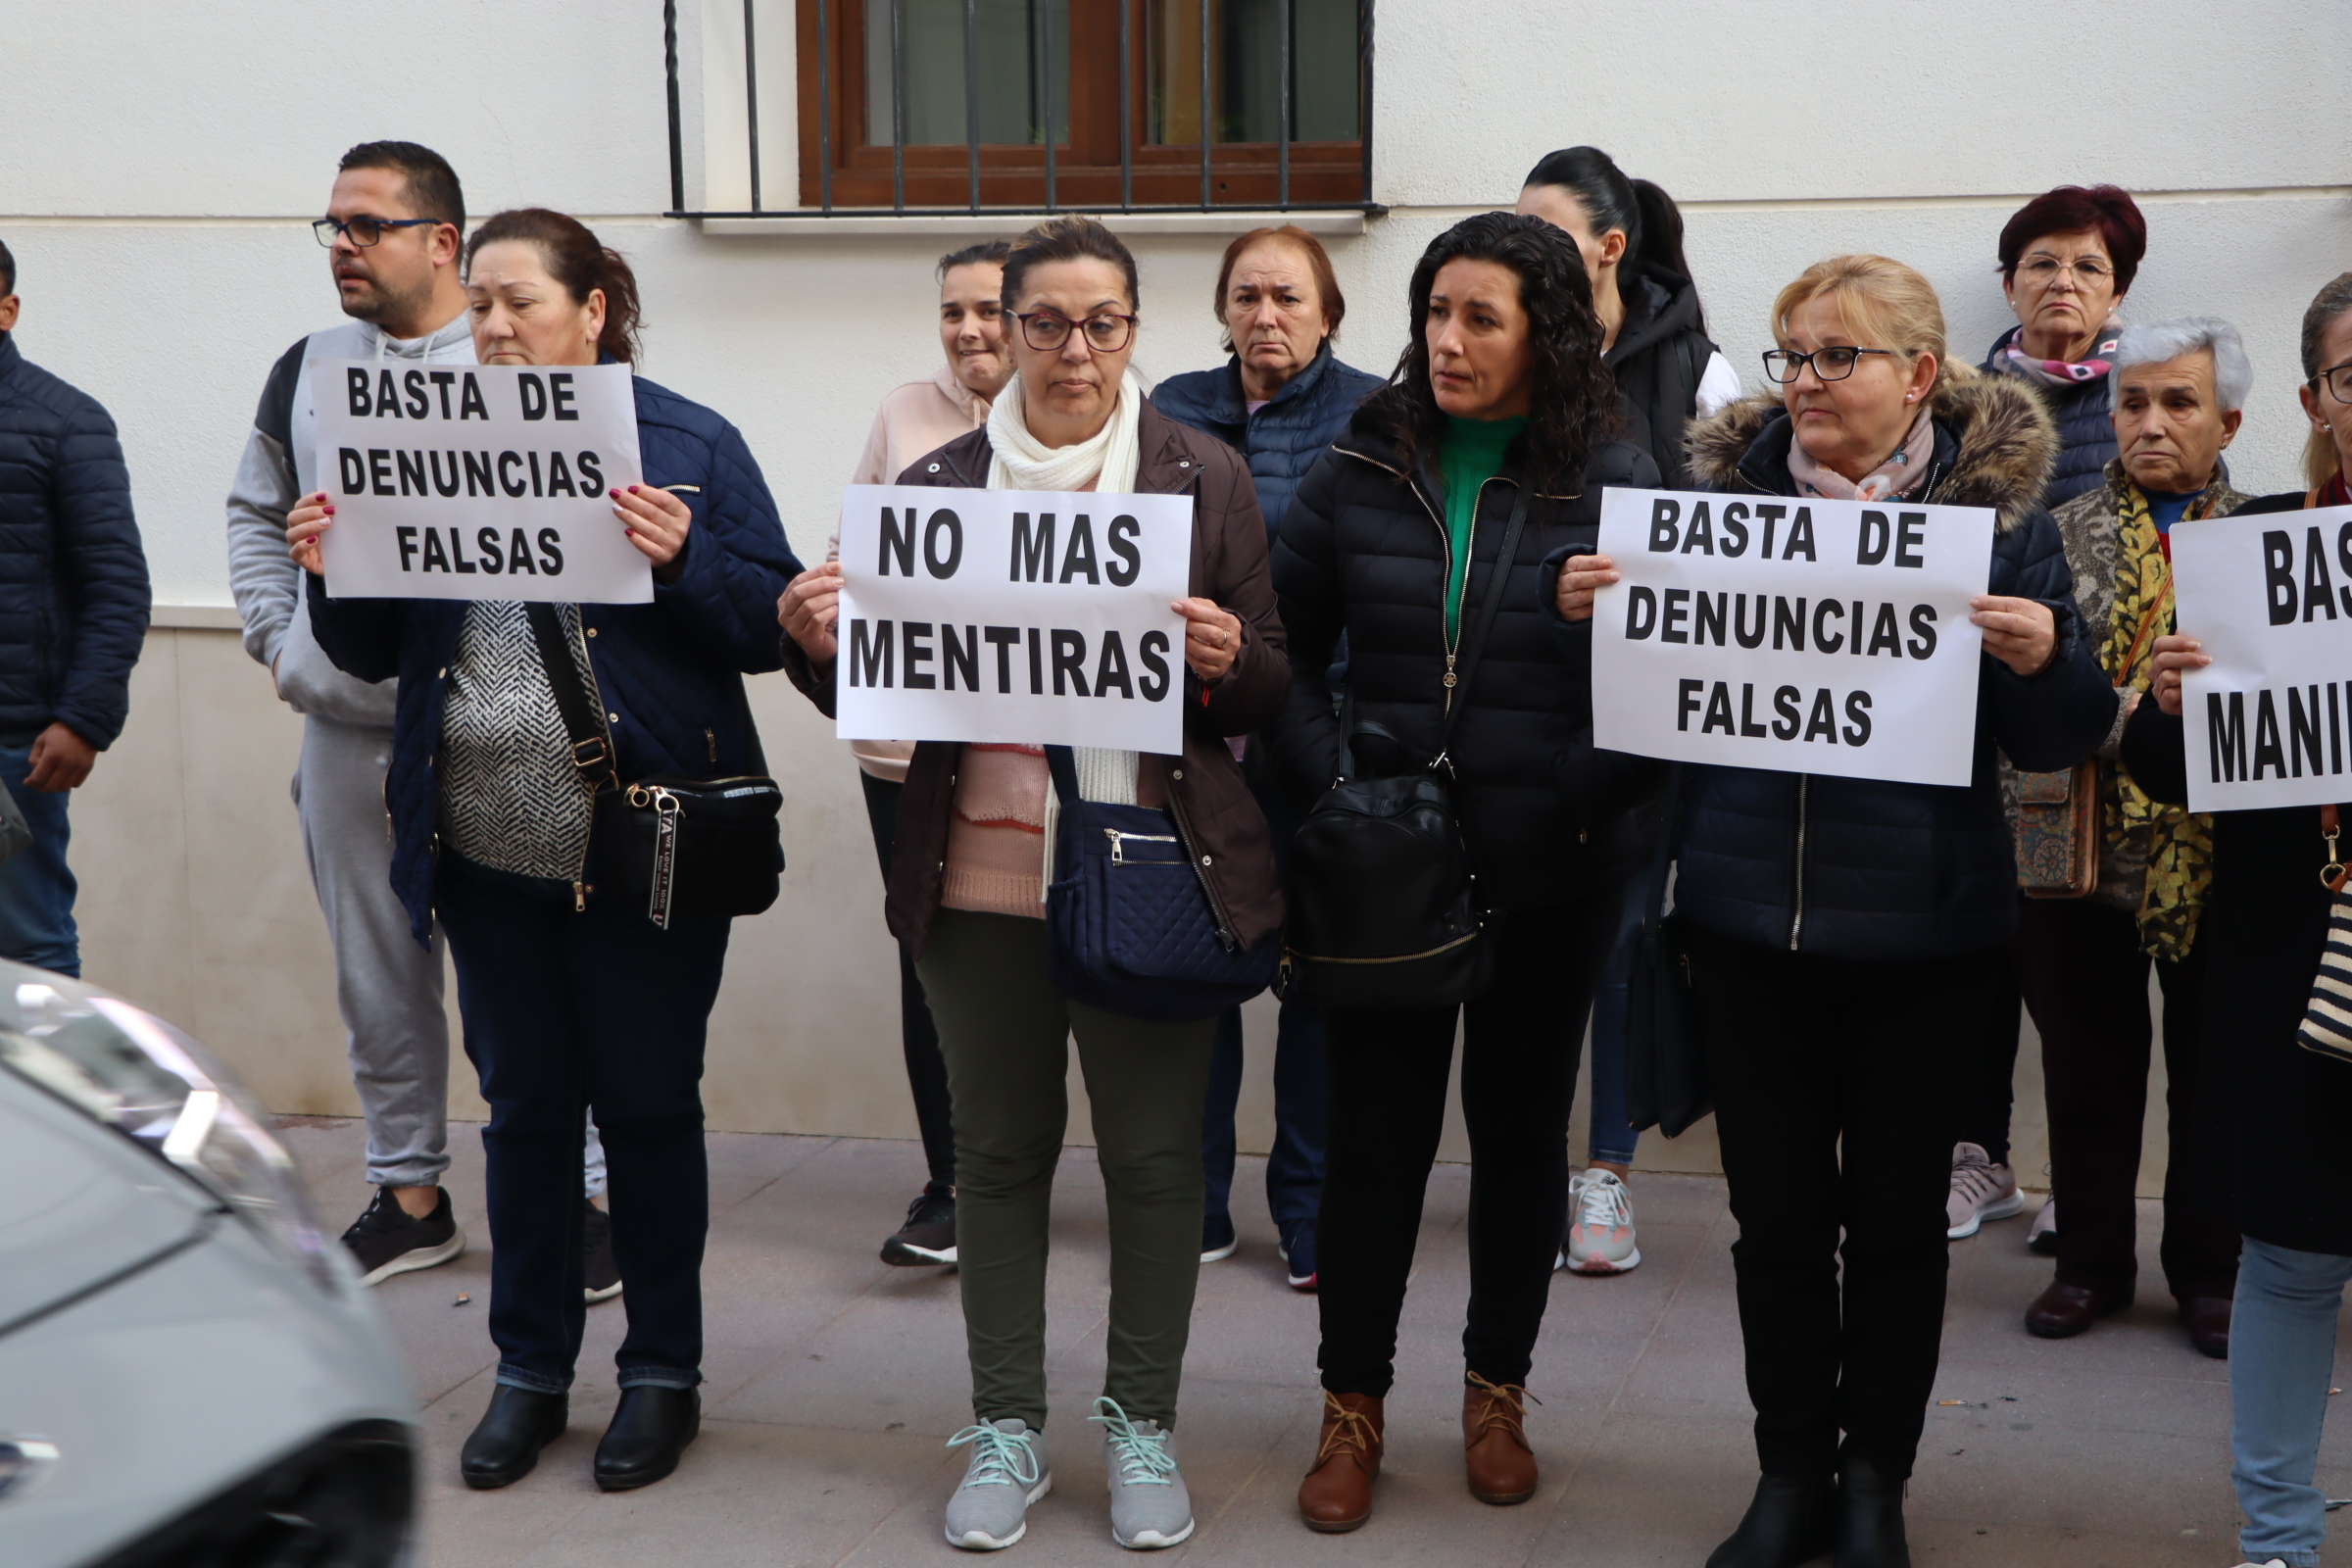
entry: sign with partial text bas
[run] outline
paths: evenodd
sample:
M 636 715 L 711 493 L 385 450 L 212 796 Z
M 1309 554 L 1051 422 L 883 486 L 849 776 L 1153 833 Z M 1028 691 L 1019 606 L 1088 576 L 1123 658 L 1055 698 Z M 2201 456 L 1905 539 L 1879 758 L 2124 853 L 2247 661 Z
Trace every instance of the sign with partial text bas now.
M 2247 517 L 2225 516 L 2176 524 L 2171 530 L 2178 629 L 2198 640 L 2213 663 L 2183 674 L 2184 735 L 2190 808 L 2203 811 L 2321 805 L 2352 800 L 2352 506 Z

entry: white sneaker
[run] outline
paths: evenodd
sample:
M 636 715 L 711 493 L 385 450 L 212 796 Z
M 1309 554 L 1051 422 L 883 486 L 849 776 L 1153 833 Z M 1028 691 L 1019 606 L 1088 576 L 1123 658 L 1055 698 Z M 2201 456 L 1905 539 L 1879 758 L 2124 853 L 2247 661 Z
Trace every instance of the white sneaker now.
M 1948 1239 L 1958 1240 L 1976 1236 L 1984 1221 L 2011 1217 L 2022 1211 L 2025 1201 L 2010 1166 L 1991 1162 L 1984 1147 L 1963 1141 L 1954 1147 L 1947 1202 Z
M 1611 1171 L 1592 1166 L 1572 1179 L 1570 1186 L 1571 1219 L 1561 1255 L 1565 1268 L 1586 1275 L 1613 1275 L 1630 1271 L 1641 1263 L 1628 1186 Z
M 1017 1417 L 964 1428 L 948 1441 L 947 1447 L 970 1446 L 973 1450 L 964 1478 L 951 1497 L 946 1508 L 945 1533 L 949 1544 L 971 1550 L 999 1550 L 1017 1543 L 1025 1533 L 1025 1508 L 1051 1491 L 1052 1480 L 1042 1433 L 1031 1429 Z
M 2027 1239 L 2029 1250 L 2037 1254 L 2055 1256 L 2058 1251 L 2058 1231 L 2054 1197 L 2045 1201 L 2030 1228 Z
M 1152 1420 L 1132 1421 L 1117 1402 L 1105 1396 L 1095 1399 L 1095 1413 L 1088 1418 L 1105 1427 L 1105 1462 L 1110 1497 L 1113 1542 L 1127 1549 L 1146 1550 L 1169 1547 L 1186 1541 L 1196 1529 L 1187 1488 L 1178 1467 L 1172 1435 Z
M 2240 1564 L 2237 1568 L 2289 1568 L 2284 1559 L 2273 1558 L 2260 1563 L 2250 1561 Z

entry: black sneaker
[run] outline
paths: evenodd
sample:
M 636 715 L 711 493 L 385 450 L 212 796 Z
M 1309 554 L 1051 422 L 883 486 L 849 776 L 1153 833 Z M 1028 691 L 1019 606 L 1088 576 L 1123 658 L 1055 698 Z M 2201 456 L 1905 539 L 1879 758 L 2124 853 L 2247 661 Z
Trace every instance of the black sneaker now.
M 1238 1235 L 1229 1214 L 1204 1216 L 1201 1249 L 1199 1260 L 1204 1264 L 1223 1260 L 1234 1255 L 1238 1249 Z
M 446 1191 L 438 1191 L 435 1210 L 423 1219 L 411 1216 L 401 1206 L 391 1186 L 380 1187 L 373 1201 L 342 1235 L 342 1244 L 351 1250 L 363 1275 L 362 1284 L 371 1286 L 396 1274 L 434 1267 L 457 1257 L 466 1248 L 466 1238 L 455 1222 L 452 1205 Z
M 612 1222 L 610 1214 L 583 1199 L 584 1265 L 584 1298 L 591 1304 L 612 1298 L 621 1293 L 622 1285 L 612 1239 Z
M 955 1201 L 954 1194 L 940 1195 L 927 1191 L 910 1204 L 905 1224 L 881 1246 L 880 1258 L 886 1263 L 903 1266 L 954 1264 L 957 1261 Z

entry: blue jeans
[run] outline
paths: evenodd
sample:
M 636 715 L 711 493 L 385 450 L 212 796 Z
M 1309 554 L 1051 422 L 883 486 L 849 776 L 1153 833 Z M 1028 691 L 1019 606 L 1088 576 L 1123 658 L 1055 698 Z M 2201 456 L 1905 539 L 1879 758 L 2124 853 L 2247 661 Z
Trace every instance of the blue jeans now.
M 47 792 L 26 785 L 30 750 L 0 747 L 0 775 L 26 818 L 32 837 L 31 845 L 0 867 L 0 956 L 74 977 L 80 974 L 77 929 L 73 913 L 77 885 L 67 861 L 70 833 L 68 807 L 70 792 Z
M 1628 884 L 1622 919 L 1592 1008 L 1592 1073 L 1589 1091 L 1588 1161 L 1630 1165 L 1638 1149 L 1639 1135 L 1629 1124 L 1625 1089 L 1630 956 L 1633 940 L 1646 908 L 1646 874 L 1637 876 Z
M 2345 1285 L 2352 1280 L 2352 1256 L 2303 1252 L 2247 1238 L 2242 1245 L 2230 1330 L 2230 1381 L 2232 1399 L 2232 1478 L 2246 1522 L 2240 1537 L 2242 1556 L 2257 1562 L 2278 1558 L 2297 1568 L 2317 1568 L 2327 1532 L 2326 1494 L 2313 1484 L 2326 1414 Z
M 628 1328 L 616 1354 L 617 1386 L 692 1387 L 700 1381 L 702 1331 L 700 1278 L 708 1222 L 709 1188 L 700 1089 L 708 1017 L 717 995 L 731 921 L 720 916 L 680 916 L 665 931 L 610 898 L 575 914 L 567 891 L 558 900 L 528 881 L 472 866 L 443 851 L 435 903 L 455 965 L 465 1047 L 492 1114 L 483 1132 L 493 1274 L 487 1326 L 501 1354 L 498 1382 L 548 1394 L 569 1388 L 584 1327 L 582 1210 L 583 1109 L 592 1111 L 610 1168 L 609 1204 Z
M 1294 1221 L 1313 1222 L 1321 1204 L 1329 1120 L 1327 1059 L 1324 1017 L 1318 1008 L 1287 1004 L 1280 1008 L 1274 1067 L 1276 1134 L 1267 1168 L 1266 1187 L 1269 1209 L 1278 1230 Z M 1205 1183 L 1204 1214 L 1211 1219 L 1228 1217 L 1237 1152 L 1235 1117 L 1243 1072 L 1243 1030 L 1238 1006 L 1220 1014 L 1202 1119 L 1202 1153 Z M 1276 788 L 1252 786 L 1267 820 L 1280 873 L 1287 879 L 1292 842 L 1305 813 Z

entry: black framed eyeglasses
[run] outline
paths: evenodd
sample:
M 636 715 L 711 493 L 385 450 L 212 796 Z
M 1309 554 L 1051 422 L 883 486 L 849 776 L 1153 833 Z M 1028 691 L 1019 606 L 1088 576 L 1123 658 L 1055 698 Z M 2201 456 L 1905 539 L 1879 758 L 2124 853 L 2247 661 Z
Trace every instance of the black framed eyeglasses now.
M 319 244 L 331 248 L 339 236 L 347 236 L 355 248 L 369 248 L 379 243 L 384 229 L 417 226 L 436 226 L 441 220 L 432 219 L 385 220 L 367 215 L 355 215 L 346 221 L 324 217 L 315 220 L 312 226 Z
M 1042 311 L 1034 313 L 1015 313 L 1014 318 L 1020 322 L 1023 340 L 1032 349 L 1049 353 L 1062 348 L 1068 340 L 1074 321 L 1056 312 Z M 1125 348 L 1131 339 L 1137 316 L 1105 312 L 1091 316 L 1083 321 L 1084 334 L 1091 351 L 1102 353 L 1116 353 Z
M 1894 350 L 1835 346 L 1807 353 L 1786 350 L 1767 351 L 1762 355 L 1768 378 L 1777 384 L 1787 385 L 1794 382 L 1807 365 L 1811 366 L 1817 378 L 1825 382 L 1844 379 L 1851 375 L 1861 356 L 1868 354 L 1894 356 Z
M 2352 362 L 2335 367 L 2322 369 L 2312 378 L 2315 383 L 2324 384 L 2331 397 L 2337 402 L 2352 405 Z

